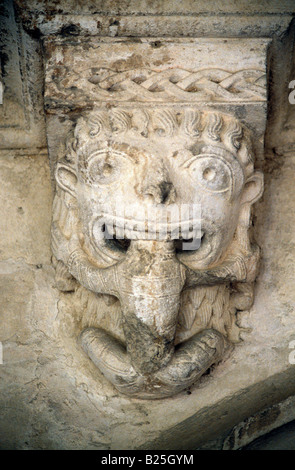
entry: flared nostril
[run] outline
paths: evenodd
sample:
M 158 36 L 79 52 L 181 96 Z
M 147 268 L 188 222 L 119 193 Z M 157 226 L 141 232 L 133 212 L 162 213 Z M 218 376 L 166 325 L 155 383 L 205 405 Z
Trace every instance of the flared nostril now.
M 158 204 L 168 204 L 174 202 L 176 193 L 173 184 L 170 179 L 169 173 L 163 161 L 158 159 L 151 161 L 146 169 L 146 173 L 143 179 L 141 187 L 141 191 L 143 196 L 152 199 L 152 201 Z
M 162 181 L 156 184 L 152 182 L 150 184 L 145 186 L 143 191 L 143 195 L 148 197 L 152 199 L 154 203 L 161 204 L 170 204 L 174 202 L 176 193 L 172 182 Z
M 159 191 L 160 203 L 164 204 L 169 201 L 169 197 L 172 191 L 173 187 L 172 183 L 164 181 L 160 183 L 159 187 Z

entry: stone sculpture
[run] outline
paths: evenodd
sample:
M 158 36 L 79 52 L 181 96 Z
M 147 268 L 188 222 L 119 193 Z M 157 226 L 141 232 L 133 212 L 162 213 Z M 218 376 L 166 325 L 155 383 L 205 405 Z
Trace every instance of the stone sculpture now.
M 254 157 L 249 130 L 233 116 L 216 111 L 201 110 L 195 107 L 142 109 L 115 107 L 108 110 L 97 108 L 79 119 L 72 135 L 68 138 L 66 155 L 58 161 L 56 170 L 57 192 L 55 197 L 52 231 L 52 247 L 56 260 L 60 289 L 71 290 L 74 279 L 88 290 L 108 298 L 109 304 L 120 302 L 121 337 L 111 332 L 111 327 L 100 327 L 99 316 L 81 331 L 80 340 L 82 347 L 94 363 L 119 391 L 138 398 L 160 398 L 172 395 L 192 385 L 215 363 L 219 362 L 230 345 L 237 338 L 236 312 L 250 307 L 253 300 L 252 286 L 256 275 L 259 253 L 258 248 L 249 241 L 250 207 L 261 195 L 263 184 L 262 174 L 254 170 Z M 175 224 L 167 222 L 165 236 L 159 237 L 161 224 L 153 220 L 148 232 L 142 214 L 156 207 L 159 213 L 166 214 L 169 207 L 179 208 L 193 204 L 201 206 L 201 223 L 199 235 L 194 232 L 192 219 L 187 219 L 187 232 L 175 231 Z M 118 200 L 127 211 L 124 217 L 115 216 Z M 197 238 L 196 249 L 183 250 L 184 243 L 189 244 L 191 238 Z

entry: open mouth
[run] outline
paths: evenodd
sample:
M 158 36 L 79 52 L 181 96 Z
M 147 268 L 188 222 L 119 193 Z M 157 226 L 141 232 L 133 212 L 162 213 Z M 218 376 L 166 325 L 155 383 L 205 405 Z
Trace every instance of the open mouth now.
M 180 240 L 176 242 L 176 252 L 181 262 L 185 263 L 189 268 L 191 263 L 193 263 L 192 266 L 196 267 L 196 263 L 201 265 L 206 260 L 208 260 L 212 252 L 214 234 L 206 230 L 205 229 L 202 233 L 198 248 L 195 248 L 194 244 L 194 240 L 184 241 L 185 240 Z
M 122 239 L 126 238 L 131 239 L 157 239 L 161 240 L 168 239 L 172 240 L 182 238 L 188 240 L 192 238 L 200 237 L 200 219 L 189 219 L 185 220 L 173 219 L 176 221 L 160 221 L 156 218 L 137 220 L 114 216 L 108 214 L 101 216 L 101 219 L 98 219 L 98 223 L 106 228 L 106 238 L 116 237 L 118 239 Z
M 134 231 L 126 230 L 124 231 L 120 229 L 119 231 L 115 230 L 104 224 L 101 228 L 104 235 L 106 245 L 111 249 L 115 249 L 124 252 L 128 250 L 132 240 L 174 240 L 175 249 L 177 253 L 185 251 L 195 251 L 199 249 L 204 239 L 205 235 L 203 231 L 198 232 L 191 230 L 192 231 L 187 230 L 186 233 L 182 234 L 176 238 L 176 230 L 174 227 L 173 231 L 168 231 L 164 234 L 163 232 L 157 230 L 151 231 L 146 230 L 144 231 L 132 230 Z M 185 236 L 187 233 L 192 235 Z
M 108 227 L 103 225 L 103 229 L 105 234 L 105 239 L 106 243 L 109 248 L 118 250 L 126 253 L 131 243 L 131 239 L 125 236 L 122 238 L 117 238 L 115 234 L 109 233 Z
M 104 244 L 110 249 L 122 252 L 127 252 L 132 240 L 161 240 L 174 241 L 176 253 L 188 251 L 195 251 L 199 250 L 206 239 L 206 235 L 204 231 L 200 229 L 200 219 L 189 219 L 181 221 L 164 222 L 144 220 L 134 220 L 117 217 L 108 214 L 97 218 L 93 223 L 92 228 L 93 239 L 99 244 L 104 240 Z
M 200 237 L 196 238 L 192 237 L 188 239 L 182 238 L 179 239 L 174 241 L 176 253 L 181 253 L 185 251 L 195 251 L 199 250 L 202 244 L 205 240 L 205 232 L 201 231 Z

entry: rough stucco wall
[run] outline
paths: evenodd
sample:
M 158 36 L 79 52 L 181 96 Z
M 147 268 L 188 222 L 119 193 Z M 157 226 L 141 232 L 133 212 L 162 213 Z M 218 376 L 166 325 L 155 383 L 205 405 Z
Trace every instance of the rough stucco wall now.
M 76 294 L 61 294 L 54 286 L 54 271 L 51 264 L 50 235 L 52 192 L 47 151 L 37 137 L 31 141 L 31 149 L 24 151 L 21 147 L 22 138 L 18 133 L 17 144 L 0 151 L 0 293 L 1 297 L 0 318 L 0 340 L 3 344 L 4 365 L 0 365 L 0 404 L 1 408 L 0 449 L 123 449 L 127 448 L 168 449 L 193 449 L 219 437 L 219 447 L 233 427 L 252 414 L 295 394 L 294 366 L 289 364 L 289 342 L 295 338 L 295 262 L 294 174 L 295 170 L 294 135 L 292 131 L 292 109 L 288 104 L 287 93 L 278 92 L 279 83 L 275 77 L 273 87 L 281 98 L 273 104 L 270 125 L 267 158 L 259 163 L 265 173 L 265 194 L 256 207 L 254 222 L 255 237 L 262 248 L 262 261 L 260 274 L 256 284 L 255 302 L 251 312 L 241 317 L 241 325 L 252 330 L 243 334 L 244 341 L 237 346 L 233 354 L 192 389 L 190 394 L 182 393 L 173 398 L 154 402 L 129 399 L 118 394 L 90 362 L 76 343 L 76 333 L 73 319 Z M 289 24 L 290 2 L 280 2 L 280 9 L 274 1 L 266 7 L 264 2 L 258 2 L 259 16 L 266 12 L 280 14 L 285 8 L 286 16 L 278 20 L 279 24 Z M 164 4 L 140 2 L 136 12 L 147 12 L 150 7 L 155 15 Z M 214 14 L 225 15 L 225 8 L 234 9 L 237 2 L 221 2 L 214 6 Z M 279 51 L 292 51 L 292 33 L 276 44 Z M 170 6 L 165 13 L 178 15 L 179 2 L 164 2 Z M 113 11 L 112 2 L 104 2 L 105 8 L 110 14 L 120 14 L 119 10 Z M 281 416 L 280 424 L 289 419 L 279 411 L 273 415 L 273 423 Z M 199 13 L 192 10 L 192 2 L 187 2 L 182 8 L 182 12 Z M 288 63 L 289 69 L 284 71 L 286 84 L 293 70 Z M 274 68 L 280 69 L 278 54 L 274 54 Z M 246 2 L 249 16 L 253 13 L 253 2 Z M 281 134 L 282 121 L 287 134 Z M 123 10 L 130 16 L 135 10 Z M 241 2 L 240 9 L 244 11 L 245 2 Z M 97 14 L 102 14 L 102 8 L 97 8 Z M 69 3 L 68 12 L 74 11 Z M 201 17 L 208 19 L 203 11 Z M 243 17 L 240 24 L 247 20 Z

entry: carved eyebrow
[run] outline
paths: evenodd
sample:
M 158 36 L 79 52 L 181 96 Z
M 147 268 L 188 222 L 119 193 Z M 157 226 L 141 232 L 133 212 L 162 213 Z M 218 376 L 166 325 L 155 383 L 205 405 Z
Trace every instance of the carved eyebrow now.
M 108 154 L 112 157 L 112 155 L 122 157 L 129 160 L 129 161 L 136 162 L 136 156 L 122 151 L 111 148 L 102 148 L 104 149 L 97 150 L 89 154 L 86 158 L 86 162 L 89 163 L 96 157 L 100 157 L 100 156 Z
M 203 146 L 198 154 L 191 157 L 181 164 L 180 167 L 188 168 L 194 161 L 205 156 L 218 159 L 222 161 L 228 165 L 238 165 L 241 169 L 244 175 L 245 174 L 245 170 L 237 158 L 230 152 L 222 147 L 214 146 Z
M 181 163 L 180 167 L 188 168 L 194 161 L 198 159 L 199 155 L 195 155 L 191 157 L 185 161 L 186 162 Z
M 225 158 L 220 155 L 215 154 L 211 152 L 209 153 L 202 153 L 193 156 L 188 159 L 180 165 L 180 167 L 187 168 L 188 168 L 197 160 L 202 158 L 207 157 L 215 158 L 223 162 L 228 166 L 230 163 Z

